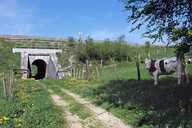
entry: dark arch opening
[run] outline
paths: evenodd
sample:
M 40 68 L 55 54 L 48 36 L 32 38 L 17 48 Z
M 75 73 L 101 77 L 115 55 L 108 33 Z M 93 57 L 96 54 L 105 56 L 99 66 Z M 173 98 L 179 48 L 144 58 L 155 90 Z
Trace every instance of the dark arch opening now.
M 37 73 L 33 76 L 32 77 L 36 79 L 43 79 L 45 77 L 46 73 L 46 62 L 40 59 L 36 60 L 31 64 L 34 65 L 37 67 Z

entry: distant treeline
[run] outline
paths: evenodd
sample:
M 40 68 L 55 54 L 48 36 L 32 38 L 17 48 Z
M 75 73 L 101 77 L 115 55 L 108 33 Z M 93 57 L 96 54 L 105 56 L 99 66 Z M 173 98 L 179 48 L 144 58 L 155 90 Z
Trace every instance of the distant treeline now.
M 68 58 L 73 54 L 77 55 L 77 59 L 81 62 L 85 63 L 86 60 L 94 61 L 98 61 L 103 60 L 103 62 L 117 61 L 121 62 L 122 61 L 126 61 L 133 62 L 139 58 L 140 58 L 141 62 L 145 58 L 161 58 L 166 57 L 175 56 L 175 48 L 173 47 L 159 46 L 152 44 L 149 42 L 145 42 L 145 44 L 140 45 L 132 44 L 126 41 L 124 36 L 121 36 L 115 40 L 110 40 L 108 39 L 100 41 L 94 40 L 90 37 L 83 41 L 82 39 L 76 40 L 71 37 L 67 40 L 63 42 L 59 42 L 55 43 L 49 42 L 30 41 L 22 42 L 10 42 L 8 41 L 0 40 L 0 63 L 1 67 L 0 68 L 5 69 L 4 67 L 8 67 L 9 64 L 19 65 L 19 58 L 20 60 L 19 54 L 13 54 L 11 50 L 11 48 L 16 47 L 39 48 L 57 48 L 62 49 L 63 53 L 59 54 L 59 60 L 63 67 L 64 66 L 68 65 Z M 14 61 L 14 63 L 10 62 L 8 61 Z M 14 59 L 9 59 L 9 58 L 13 58 Z
M 160 58 L 174 56 L 175 54 L 174 50 L 175 51 L 174 47 L 160 46 L 150 44 L 150 42 L 146 42 L 145 44 L 141 45 L 136 45 L 130 44 L 123 38 L 125 37 L 120 37 L 116 40 L 112 40 L 114 41 L 108 39 L 101 41 L 96 41 L 91 38 L 88 38 L 84 41 L 77 41 L 70 39 L 69 40 L 69 44 L 75 46 L 75 54 L 76 52 L 78 58 L 81 62 L 85 62 L 87 60 L 101 60 L 108 61 L 112 60 L 119 61 L 131 61 L 129 62 L 135 61 L 138 57 L 142 60 L 144 60 L 144 58 Z

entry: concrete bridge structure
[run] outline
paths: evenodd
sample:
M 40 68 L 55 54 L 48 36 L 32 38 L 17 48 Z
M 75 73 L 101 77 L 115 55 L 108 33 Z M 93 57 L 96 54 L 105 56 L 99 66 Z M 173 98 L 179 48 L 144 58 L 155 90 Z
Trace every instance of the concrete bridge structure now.
M 59 77 L 58 76 L 58 71 L 60 67 L 59 63 L 58 65 L 58 61 L 57 54 L 55 53 L 60 53 L 63 51 L 60 49 L 40 49 L 22 48 L 13 48 L 12 51 L 14 53 L 20 53 L 21 55 L 21 64 L 22 76 L 23 79 L 29 78 L 42 79 L 46 77 L 55 78 Z M 32 74 L 32 65 L 35 65 L 37 68 L 37 75 L 36 73 L 33 77 Z

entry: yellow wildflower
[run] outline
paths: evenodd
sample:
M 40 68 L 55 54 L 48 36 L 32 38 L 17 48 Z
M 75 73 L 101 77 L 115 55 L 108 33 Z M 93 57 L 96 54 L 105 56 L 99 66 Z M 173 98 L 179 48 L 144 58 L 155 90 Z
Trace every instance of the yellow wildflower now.
M 4 116 L 3 119 L 4 121 L 8 121 L 9 119 L 9 118 Z
M 0 118 L 0 125 L 3 124 L 3 120 L 4 119 Z

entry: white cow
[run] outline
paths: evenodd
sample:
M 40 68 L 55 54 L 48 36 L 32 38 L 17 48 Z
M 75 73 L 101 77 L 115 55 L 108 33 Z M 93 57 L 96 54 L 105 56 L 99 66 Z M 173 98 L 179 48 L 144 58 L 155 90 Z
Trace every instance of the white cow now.
M 173 58 L 167 58 L 159 59 L 155 60 L 145 59 L 145 64 L 146 68 L 149 72 L 153 78 L 154 80 L 154 85 L 157 85 L 158 83 L 158 82 L 159 75 L 166 75 L 171 74 L 175 72 L 177 73 L 178 79 L 178 85 L 182 84 L 181 83 L 182 76 L 183 77 L 185 77 L 188 84 L 189 82 L 188 74 L 186 68 L 186 67 L 180 60 L 175 57 L 171 57 Z

